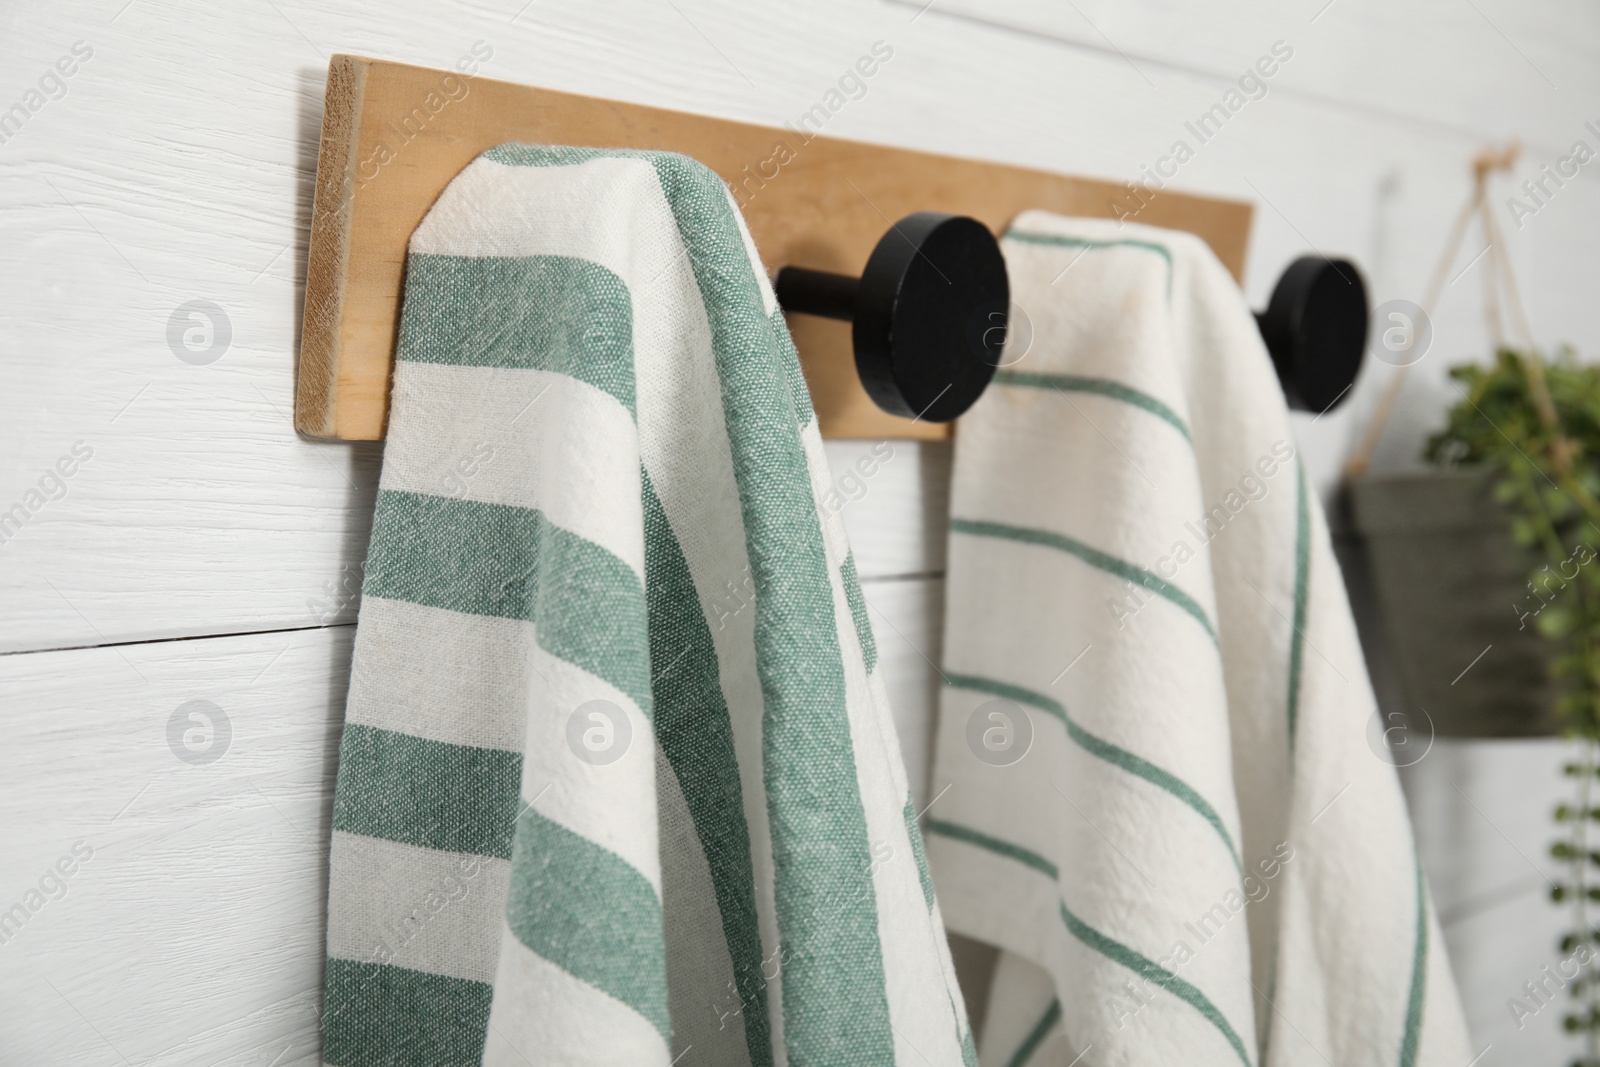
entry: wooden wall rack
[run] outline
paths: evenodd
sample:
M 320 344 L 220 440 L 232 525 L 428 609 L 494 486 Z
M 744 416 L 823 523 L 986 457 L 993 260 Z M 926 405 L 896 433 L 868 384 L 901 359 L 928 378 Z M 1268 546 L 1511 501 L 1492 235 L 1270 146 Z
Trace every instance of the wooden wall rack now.
M 1018 213 L 1034 207 L 1079 216 L 1110 216 L 1110 200 L 1126 192 L 1120 184 L 821 136 L 545 89 L 343 54 L 330 61 L 317 175 L 296 401 L 296 427 L 308 436 L 369 441 L 383 437 L 408 238 L 446 185 L 480 152 L 506 141 L 677 151 L 705 163 L 731 184 L 769 271 L 789 265 L 856 275 L 890 223 L 918 210 L 970 215 L 1000 233 Z M 950 427 L 894 417 L 876 408 L 856 377 L 848 323 L 795 315 L 789 320 L 825 438 L 941 438 Z M 1141 213 L 1140 222 L 1196 233 L 1237 277 L 1241 277 L 1252 214 L 1247 203 L 1163 191 Z M 782 142 L 794 154 L 769 181 L 760 172 Z

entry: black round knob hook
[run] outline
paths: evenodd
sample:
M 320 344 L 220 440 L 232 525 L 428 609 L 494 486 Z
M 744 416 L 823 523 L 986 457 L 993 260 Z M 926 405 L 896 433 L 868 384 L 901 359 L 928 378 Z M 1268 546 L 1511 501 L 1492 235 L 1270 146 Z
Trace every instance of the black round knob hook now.
M 1005 338 L 1010 286 L 997 240 L 982 223 L 967 217 L 923 211 L 896 222 L 873 249 L 860 279 L 788 266 L 779 270 L 774 285 L 780 305 L 787 311 L 851 321 L 856 367 L 864 388 L 879 407 L 892 414 L 932 422 L 947 422 L 963 414 L 984 391 L 998 366 Z
M 1361 368 L 1368 327 L 1368 304 L 1365 286 L 1359 270 L 1349 261 L 1312 256 L 1297 258 L 1279 279 L 1266 310 L 1255 315 L 1291 409 L 1322 413 L 1338 405 L 1349 392 Z

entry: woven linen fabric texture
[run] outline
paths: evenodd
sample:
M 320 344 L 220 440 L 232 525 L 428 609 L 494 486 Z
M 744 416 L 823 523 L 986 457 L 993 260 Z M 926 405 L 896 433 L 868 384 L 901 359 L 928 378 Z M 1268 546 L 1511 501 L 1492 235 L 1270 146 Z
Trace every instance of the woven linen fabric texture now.
M 1320 507 L 1298 458 L 1282 391 L 1237 285 L 1198 237 L 1158 229 L 1026 212 L 1002 240 L 1015 300 L 1033 323 L 1031 348 L 1007 348 L 993 385 L 960 423 L 954 460 L 942 700 L 934 785 L 950 787 L 925 823 L 931 865 L 950 929 L 1002 947 L 980 1050 L 985 1065 L 1137 1065 L 1462 1067 L 1473 1058 L 1393 765 L 1368 739 L 1375 701 Z
M 449 185 L 411 239 L 388 436 L 367 566 L 335 798 L 323 1036 L 327 1064 L 973 1065 L 977 1060 L 948 954 L 853 561 L 838 513 L 818 505 L 832 485 L 796 355 L 750 237 L 725 185 L 709 170 L 678 155 L 503 144 L 479 157 Z

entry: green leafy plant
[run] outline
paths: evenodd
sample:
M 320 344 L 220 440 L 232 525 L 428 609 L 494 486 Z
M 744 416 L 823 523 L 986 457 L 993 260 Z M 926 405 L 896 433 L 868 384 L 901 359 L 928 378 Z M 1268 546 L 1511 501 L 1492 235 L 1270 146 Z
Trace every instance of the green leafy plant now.
M 1580 962 L 1600 955 L 1600 928 L 1590 916 L 1600 905 L 1600 667 L 1600 479 L 1600 366 L 1580 364 L 1568 349 L 1549 361 L 1534 354 L 1501 348 L 1492 364 L 1457 366 L 1450 371 L 1464 398 L 1449 410 L 1447 428 L 1429 438 L 1427 457 L 1444 464 L 1480 464 L 1488 469 L 1496 499 L 1507 511 L 1513 537 L 1535 561 L 1528 585 L 1539 610 L 1526 613 L 1543 636 L 1555 643 L 1554 667 L 1559 691 L 1557 711 L 1565 734 L 1579 743 L 1579 758 L 1563 767 L 1574 795 L 1554 811 L 1561 835 L 1549 851 L 1568 871 L 1551 898 L 1573 908 L 1574 929 L 1561 942 L 1562 955 L 1576 954 Z M 1573 1067 L 1600 1067 L 1600 979 L 1584 972 L 1567 986 L 1575 1002 L 1563 1021 L 1567 1030 L 1585 1037 L 1585 1055 Z

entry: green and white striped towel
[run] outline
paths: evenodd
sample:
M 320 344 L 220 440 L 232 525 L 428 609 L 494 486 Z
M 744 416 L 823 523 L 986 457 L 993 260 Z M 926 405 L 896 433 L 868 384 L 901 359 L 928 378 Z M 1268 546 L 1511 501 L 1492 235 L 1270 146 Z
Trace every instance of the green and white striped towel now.
M 551 1064 L 970 1064 L 976 1061 L 925 863 L 853 561 L 838 514 L 817 505 L 832 483 L 794 350 L 749 236 L 723 182 L 692 160 L 667 154 L 505 145 L 479 156 L 444 192 L 411 239 L 388 439 L 364 588 L 335 801 L 324 1025 L 327 1064 Z
M 1036 213 L 1020 216 L 1003 242 L 1015 300 L 1032 323 L 1031 348 L 1008 348 L 994 385 L 959 425 L 952 493 L 943 694 L 933 788 L 950 785 L 926 822 L 931 863 L 950 929 L 1002 947 L 982 1044 L 983 1064 L 1225 1065 L 1464 1066 L 1472 1056 L 1393 765 L 1367 742 L 1375 704 L 1323 517 L 1296 455 L 1284 400 L 1253 320 L 1235 284 L 1202 241 L 1186 234 Z

